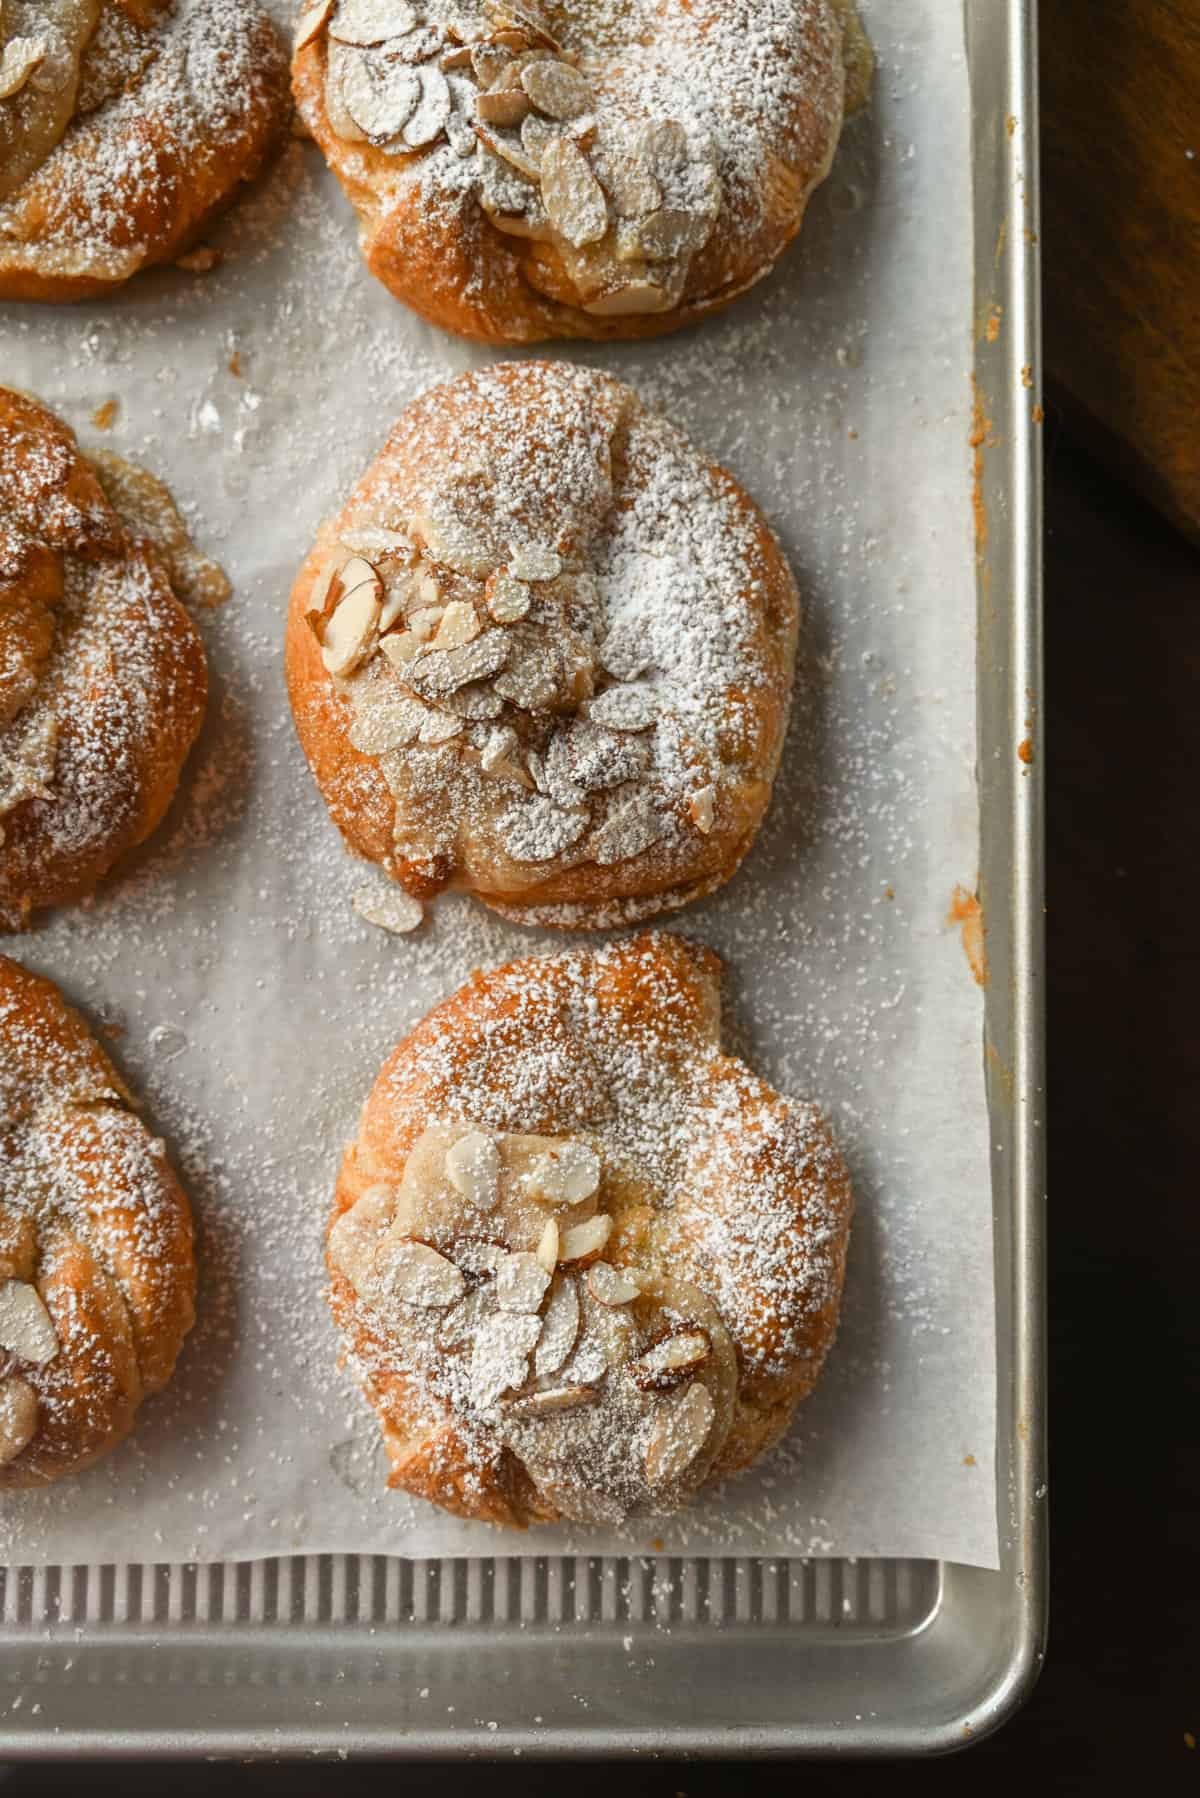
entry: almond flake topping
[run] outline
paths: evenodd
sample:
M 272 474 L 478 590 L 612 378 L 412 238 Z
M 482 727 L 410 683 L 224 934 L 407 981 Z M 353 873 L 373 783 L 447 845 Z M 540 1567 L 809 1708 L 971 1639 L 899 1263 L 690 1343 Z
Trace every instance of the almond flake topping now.
M 541 1319 L 532 1314 L 502 1311 L 487 1319 L 477 1331 L 473 1345 L 469 1377 L 471 1401 L 477 1409 L 487 1409 L 510 1390 L 522 1386 L 527 1378 L 529 1357 L 538 1341 L 542 1328 Z
M 539 1378 L 556 1373 L 564 1364 L 574 1348 L 579 1334 L 581 1315 L 577 1285 L 571 1276 L 563 1275 L 554 1287 L 543 1318 L 543 1327 L 534 1358 L 535 1372 Z
M 373 567 L 362 558 L 354 558 L 340 571 L 344 595 L 324 625 L 322 655 L 325 667 L 332 675 L 345 676 L 362 660 L 371 642 L 380 610 L 382 585 Z
M 490 578 L 486 590 L 486 604 L 491 615 L 498 623 L 509 623 L 518 622 L 526 616 L 530 609 L 532 598 L 528 585 L 523 581 L 499 571 Z
M 615 686 L 587 701 L 586 714 L 594 722 L 616 730 L 637 733 L 650 728 L 656 721 L 658 711 L 646 689 L 630 686 Z
M 605 196 L 581 150 L 569 138 L 561 137 L 547 143 L 541 159 L 541 191 L 547 213 L 555 230 L 577 249 L 597 241 L 605 235 L 608 222 Z
M 612 1231 L 612 1218 L 607 1214 L 601 1213 L 582 1223 L 571 1227 L 562 1234 L 559 1252 L 560 1264 L 582 1267 L 598 1258 L 607 1244 Z
M 423 698 L 435 700 L 456 692 L 460 687 L 498 672 L 507 662 L 511 652 L 508 638 L 500 631 L 491 631 L 458 648 L 446 650 L 431 648 L 409 667 L 405 677 L 408 684 Z
M 711 1340 L 703 1330 L 682 1330 L 653 1345 L 630 1364 L 630 1370 L 637 1385 L 644 1390 L 671 1388 L 686 1374 L 691 1373 L 705 1361 L 711 1352 Z
M 520 125 L 530 111 L 530 100 L 523 90 L 502 88 L 488 91 L 479 95 L 475 103 L 476 116 L 482 123 L 511 128 Z
M 404 142 L 412 149 L 422 148 L 435 141 L 444 129 L 451 111 L 451 94 L 446 78 L 439 68 L 431 63 L 419 69 L 420 96 L 419 102 L 403 130 Z
M 645 1459 L 646 1478 L 652 1487 L 664 1485 L 681 1477 L 701 1453 L 711 1429 L 715 1413 L 713 1399 L 705 1386 L 697 1382 L 692 1384 L 680 1395 L 669 1400 L 663 1405 L 648 1442 Z
M 556 579 L 562 572 L 562 560 L 558 552 L 550 547 L 531 543 L 510 548 L 509 572 L 517 581 L 540 582 Z
M 452 1186 L 478 1210 L 488 1212 L 496 1205 L 499 1194 L 500 1157 L 496 1144 L 490 1136 L 478 1131 L 470 1131 L 455 1142 L 446 1155 L 445 1173 Z
M 15 36 L 8 41 L 0 58 L 0 99 L 6 99 L 16 94 L 45 59 L 48 47 L 45 38 L 28 36 Z
M 710 833 L 713 826 L 715 814 L 714 802 L 715 798 L 715 788 L 710 783 L 695 792 L 688 801 L 689 814 L 698 831 L 705 835 Z
M 495 1293 L 497 1302 L 502 1310 L 514 1312 L 537 1312 L 550 1281 L 550 1276 L 534 1254 L 524 1252 L 507 1254 L 498 1265 L 495 1277 Z
M 346 109 L 355 124 L 376 144 L 385 143 L 400 132 L 418 104 L 421 94 L 420 82 L 416 73 L 402 64 L 394 63 L 386 64 L 369 58 L 366 52 L 350 51 L 341 65 L 341 93 Z
M 559 1248 L 559 1227 L 556 1219 L 550 1217 L 545 1225 L 536 1250 L 536 1258 L 539 1265 L 549 1275 L 553 1274 L 557 1265 Z
M 587 1270 L 588 1287 L 592 1296 L 598 1303 L 613 1307 L 629 1304 L 640 1295 L 641 1286 L 628 1270 L 615 1268 L 608 1262 L 600 1260 L 591 1264 Z
M 39 1410 L 36 1394 L 26 1381 L 17 1375 L 11 1375 L 0 1383 L 0 1466 L 9 1463 L 29 1444 L 37 1430 Z
M 555 1205 L 575 1205 L 595 1195 L 600 1183 L 601 1165 L 599 1154 L 585 1143 L 567 1139 L 558 1147 L 538 1156 L 526 1175 L 525 1183 L 528 1194 L 540 1203 Z
M 59 1353 L 60 1343 L 51 1317 L 35 1285 L 24 1281 L 11 1279 L 0 1283 L 0 1348 L 8 1350 L 22 1360 L 37 1365 L 47 1364 Z
M 600 1396 L 597 1387 L 581 1385 L 571 1385 L 554 1388 L 545 1388 L 513 1399 L 507 1407 L 509 1414 L 521 1418 L 535 1418 L 595 1404 Z
M 428 1309 L 445 1309 L 463 1297 L 466 1290 L 465 1276 L 453 1263 L 427 1244 L 413 1240 L 403 1240 L 386 1246 L 380 1256 L 380 1286 L 385 1296 L 417 1308 Z
M 294 39 L 294 51 L 298 53 L 305 48 L 321 34 L 333 11 L 335 0 L 317 0 L 317 4 L 310 7 L 301 15 L 297 23 Z
M 402 36 L 413 30 L 418 22 L 416 11 L 406 0 L 339 0 L 329 34 L 344 43 L 359 46 L 378 45 L 390 38 Z
M 579 72 L 567 64 L 550 60 L 541 60 L 528 64 L 521 72 L 521 83 L 526 93 L 541 113 L 558 120 L 570 120 L 588 112 L 594 106 L 594 96 L 590 84 Z
M 467 602 L 453 601 L 444 608 L 433 641 L 438 648 L 449 649 L 459 647 L 474 640 L 480 633 L 482 626 L 475 608 Z

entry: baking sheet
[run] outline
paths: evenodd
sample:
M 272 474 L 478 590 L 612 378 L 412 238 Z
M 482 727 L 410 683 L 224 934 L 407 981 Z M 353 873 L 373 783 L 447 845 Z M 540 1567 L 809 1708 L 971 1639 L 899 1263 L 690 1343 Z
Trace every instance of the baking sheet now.
M 414 393 L 493 354 L 442 336 L 406 313 L 361 268 L 350 211 L 313 149 L 296 144 L 214 237 L 226 258 L 209 276 L 151 275 L 105 305 L 7 310 L 0 377 L 41 394 L 92 442 L 142 460 L 170 482 L 203 545 L 232 575 L 234 599 L 202 620 L 214 677 L 209 720 L 167 824 L 98 899 L 2 946 L 57 979 L 98 1021 L 184 1171 L 202 1235 L 201 1315 L 169 1391 L 145 1408 L 133 1439 L 77 1482 L 2 1501 L 0 1549 L 13 1562 L 213 1560 L 329 1550 L 427 1555 L 548 1550 L 931 1556 L 997 1566 L 994 1478 L 994 1274 L 982 1055 L 982 998 L 948 915 L 956 886 L 974 888 L 976 864 L 974 569 L 967 458 L 972 306 L 968 97 L 961 8 L 941 0 L 878 0 L 862 9 L 881 60 L 870 111 L 852 123 L 799 242 L 775 275 L 725 317 L 666 343 L 557 351 L 628 377 L 738 475 L 774 519 L 804 591 L 808 623 L 793 726 L 767 826 L 735 882 L 675 921 L 727 957 L 730 1041 L 783 1090 L 820 1099 L 833 1117 L 855 1177 L 858 1204 L 840 1339 L 819 1389 L 776 1454 L 681 1517 L 616 1533 L 570 1526 L 503 1537 L 386 1490 L 374 1418 L 335 1362 L 335 1338 L 322 1299 L 323 1224 L 337 1161 L 377 1067 L 404 1030 L 472 968 L 562 942 L 500 921 L 465 899 L 443 900 L 415 938 L 390 938 L 358 919 L 349 900 L 372 876 L 343 853 L 294 740 L 283 687 L 280 644 L 288 586 L 320 518 L 335 509 Z M 118 416 L 103 434 L 91 415 L 112 399 Z

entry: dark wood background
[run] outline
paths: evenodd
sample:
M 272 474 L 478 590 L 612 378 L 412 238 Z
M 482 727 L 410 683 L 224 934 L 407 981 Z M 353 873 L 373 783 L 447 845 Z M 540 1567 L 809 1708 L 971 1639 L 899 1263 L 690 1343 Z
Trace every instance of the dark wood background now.
M 1198 1793 L 1200 1785 L 1200 1629 L 1200 1230 L 1200 954 L 1196 910 L 1200 895 L 1200 553 L 1123 481 L 1133 478 L 1177 519 L 1200 490 L 1200 249 L 1196 228 L 1200 162 L 1181 158 L 1188 131 L 1200 158 L 1200 0 L 1045 0 L 1043 7 L 1047 294 L 1047 646 L 1048 914 L 1051 1472 L 1051 1639 L 1047 1670 L 1024 1711 L 995 1737 L 948 1761 L 906 1768 L 709 1766 L 402 1768 L 0 1769 L 4 1793 L 207 1794 L 210 1789 L 295 1795 L 434 1791 L 608 1798 L 616 1785 L 627 1797 L 842 1790 L 886 1778 L 889 1789 L 1009 1794 L 1034 1780 L 1047 1792 Z M 1104 133 L 1119 108 L 1119 140 Z

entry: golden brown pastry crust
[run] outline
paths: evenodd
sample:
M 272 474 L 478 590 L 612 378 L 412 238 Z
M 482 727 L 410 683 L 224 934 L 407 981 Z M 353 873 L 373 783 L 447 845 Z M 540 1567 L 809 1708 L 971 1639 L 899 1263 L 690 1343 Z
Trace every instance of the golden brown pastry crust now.
M 316 30 L 301 22 L 292 65 L 297 108 L 360 217 L 362 252 L 369 268 L 397 297 L 439 326 L 485 342 L 530 343 L 549 338 L 635 339 L 681 328 L 726 305 L 769 271 L 800 227 L 809 196 L 828 170 L 841 129 L 845 88 L 842 0 L 668 0 L 635 12 L 606 0 L 514 7 L 490 0 L 443 9 L 436 0 L 414 0 L 393 23 L 416 22 L 406 37 L 338 44 L 339 9 Z M 559 120 L 534 106 L 535 122 L 572 140 L 546 181 L 543 129 L 531 140 L 519 99 L 511 123 L 479 124 L 477 98 L 488 85 L 516 90 L 517 76 L 492 62 L 478 69 L 466 64 L 457 38 L 478 31 L 516 57 L 562 55 L 587 82 L 561 106 L 552 89 L 549 107 L 581 114 Z M 417 99 L 396 64 L 402 56 L 424 83 Z M 448 102 L 449 122 L 426 140 Z M 381 84 L 394 110 L 376 105 Z M 303 22 L 330 10 L 305 8 Z M 477 124 L 488 142 L 475 148 Z
M 202 722 L 207 692 L 206 661 L 197 628 L 175 594 L 168 562 L 137 519 L 127 523 L 104 489 L 113 477 L 82 455 L 69 428 L 34 399 L 0 387 L 0 929 L 22 929 L 33 909 L 85 896 L 123 854 L 154 830 L 174 794 L 183 762 Z M 126 478 L 144 485 L 149 477 L 126 470 Z
M 600 949 L 517 962 L 477 975 L 427 1016 L 387 1060 L 372 1090 L 340 1170 L 329 1238 L 330 1304 L 369 1400 L 380 1415 L 394 1484 L 462 1516 L 513 1526 L 589 1513 L 589 1503 L 609 1500 L 598 1452 L 571 1484 L 533 1473 L 505 1435 L 505 1409 L 463 1403 L 462 1360 L 421 1337 L 421 1319 L 444 1316 L 379 1298 L 399 1242 L 417 1238 L 462 1265 L 478 1237 L 528 1252 L 548 1215 L 566 1227 L 599 1211 L 614 1221 L 602 1255 L 616 1269 L 634 1269 L 644 1293 L 671 1293 L 675 1312 L 732 1346 L 733 1387 L 720 1399 L 700 1485 L 745 1468 L 777 1440 L 817 1378 L 835 1335 L 852 1206 L 848 1172 L 816 1107 L 786 1101 L 720 1047 L 719 961 L 711 951 L 653 932 Z M 549 1208 L 518 1199 L 510 1175 L 497 1208 L 479 1214 L 436 1179 L 436 1145 L 470 1129 L 489 1134 L 509 1158 L 526 1136 L 572 1139 L 598 1151 L 602 1172 L 598 1193 L 585 1203 Z M 636 1300 L 640 1349 L 662 1334 L 662 1318 Z M 617 1465 L 611 1481 L 634 1502 L 607 1512 L 646 1509 L 627 1467 Z M 697 1482 L 667 1492 L 662 1510 L 686 1501 Z M 570 1380 L 569 1369 L 537 1380 L 541 1388 Z
M 289 109 L 286 56 L 274 26 L 253 0 L 100 0 L 58 0 L 67 19 L 50 21 L 39 39 L 53 48 L 19 93 L 0 103 L 0 138 L 11 138 L 10 179 L 0 184 L 0 299 L 73 301 L 107 292 L 143 268 L 171 260 L 187 249 L 260 167 L 283 133 Z M 60 105 L 50 127 L 30 114 L 49 84 Z
M 338 517 L 322 528 L 293 588 L 286 637 L 287 680 L 298 735 L 334 820 L 353 849 L 376 862 L 418 899 L 452 886 L 470 891 L 509 917 L 570 928 L 646 919 L 714 889 L 736 871 L 765 813 L 786 727 L 799 617 L 797 589 L 768 523 L 738 484 L 616 380 L 564 364 L 504 363 L 436 387 L 410 406 Z M 436 583 L 438 604 L 467 609 L 476 649 L 512 641 L 511 658 L 493 684 L 481 679 L 400 718 L 400 736 L 374 734 L 383 708 L 415 704 L 424 661 L 406 667 L 387 660 L 393 640 L 417 614 L 430 618 L 428 579 Z M 407 582 L 411 596 L 349 675 L 334 677 L 309 612 L 318 603 L 326 643 L 338 589 L 329 590 L 329 571 L 352 553 L 381 578 L 387 605 Z M 513 547 L 532 543 L 561 568 L 557 578 L 517 583 L 519 603 L 531 608 L 515 626 L 493 624 L 494 582 L 524 564 Z M 546 691 L 534 700 L 494 699 L 527 664 Z M 603 725 L 604 707 L 624 703 L 649 707 L 634 731 Z M 456 727 L 444 708 L 476 708 L 455 737 L 439 745 L 413 736 Z M 521 740 L 490 772 L 487 763 L 505 729 Z
M 82 1470 L 129 1432 L 141 1400 L 167 1383 L 192 1320 L 195 1277 L 190 1210 L 164 1150 L 133 1111 L 134 1100 L 87 1027 L 51 982 L 0 955 L 0 1490 L 39 1485 Z M 48 1321 L 53 1335 L 40 1342 Z

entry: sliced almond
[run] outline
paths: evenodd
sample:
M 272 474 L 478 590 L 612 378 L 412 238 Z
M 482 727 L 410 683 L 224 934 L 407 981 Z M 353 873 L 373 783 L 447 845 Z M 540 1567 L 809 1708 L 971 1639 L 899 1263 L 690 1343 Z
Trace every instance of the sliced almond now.
M 59 1352 L 60 1344 L 54 1324 L 40 1295 L 33 1283 L 11 1279 L 0 1283 L 0 1348 L 8 1349 L 21 1360 L 37 1365 L 43 1365 L 54 1359 Z
M 451 44 L 442 54 L 440 58 L 440 65 L 444 71 L 457 71 L 470 66 L 472 54 L 470 46 L 465 44 Z
M 639 316 L 668 310 L 673 302 L 667 289 L 657 284 L 636 279 L 585 301 L 582 309 L 591 315 L 601 317 Z
M 373 143 L 382 144 L 399 134 L 418 105 L 422 93 L 417 73 L 400 63 L 383 64 L 369 60 L 365 52 L 350 52 L 341 64 L 340 72 L 342 100 L 350 117 Z
M 370 564 L 357 557 L 342 570 L 343 596 L 324 625 L 322 657 L 325 667 L 332 675 L 344 676 L 356 667 L 368 650 L 380 611 L 382 585 Z
M 574 1348 L 578 1337 L 581 1317 L 578 1289 L 573 1278 L 564 1274 L 554 1287 L 543 1317 L 543 1326 L 534 1357 L 535 1372 L 540 1378 L 555 1373 L 564 1365 Z
M 501 572 L 492 575 L 487 583 L 486 594 L 486 603 L 491 616 L 499 623 L 512 623 L 520 621 L 528 614 L 533 600 L 528 584 L 505 573 Z
M 456 648 L 474 640 L 480 633 L 483 626 L 473 605 L 460 601 L 455 601 L 446 605 L 442 612 L 433 641 L 436 647 L 443 649 Z
M 458 715 L 436 709 L 430 709 L 423 723 L 419 735 L 419 742 L 428 745 L 438 745 L 449 741 L 461 735 L 466 727 L 466 721 Z
M 526 1191 L 538 1202 L 552 1205 L 581 1203 L 595 1194 L 600 1184 L 601 1164 L 598 1153 L 584 1142 L 564 1140 L 559 1146 L 537 1157 L 526 1176 Z
M 380 644 L 381 652 L 391 665 L 399 671 L 405 670 L 423 651 L 426 646 L 413 630 L 409 629 L 385 637 Z M 424 720 L 425 708 L 421 706 L 421 714 L 411 740 L 417 735 Z
M 491 571 L 495 559 L 486 538 L 459 516 L 453 500 L 444 501 L 436 495 L 426 509 L 414 515 L 410 529 L 411 534 L 426 545 L 432 559 L 444 564 L 459 573 L 484 576 Z
M 535 1314 L 502 1311 L 483 1322 L 475 1334 L 470 1369 L 470 1396 L 475 1408 L 488 1409 L 506 1392 L 524 1385 L 528 1374 L 528 1362 L 541 1334 L 542 1322 Z
M 542 582 L 555 579 L 562 573 L 562 560 L 559 552 L 549 546 L 531 543 L 511 546 L 508 571 L 516 579 L 525 582 Z
M 406 934 L 417 928 L 423 920 L 424 910 L 421 902 L 399 888 L 393 893 L 381 893 L 373 889 L 361 889 L 352 896 L 353 908 L 365 921 L 394 934 Z
M 615 808 L 597 831 L 592 844 L 592 853 L 597 863 L 603 866 L 631 858 L 650 847 L 666 834 L 666 823 L 654 807 L 648 795 L 635 793 L 627 801 Z
M 422 603 L 413 611 L 407 623 L 419 641 L 428 642 L 432 640 L 440 624 L 444 608 L 437 602 L 440 592 L 436 581 L 426 574 L 420 581 L 417 596 Z
M 313 5 L 302 13 L 297 23 L 294 38 L 294 52 L 298 53 L 315 40 L 324 29 L 334 9 L 335 0 L 317 0 L 317 4 Z
M 464 1348 L 472 1342 L 478 1329 L 494 1311 L 493 1297 L 487 1288 L 480 1286 L 469 1292 L 448 1310 L 438 1328 L 437 1340 L 440 1347 L 450 1352 Z
M 612 1232 L 612 1218 L 608 1214 L 598 1213 L 593 1217 L 566 1230 L 561 1237 L 559 1251 L 560 1265 L 582 1268 L 595 1261 L 602 1253 Z
M 323 618 L 336 585 L 341 570 L 352 559 L 340 545 L 323 563 L 311 588 L 305 608 L 308 619 Z
M 550 1281 L 550 1273 L 541 1264 L 537 1256 L 525 1251 L 507 1254 L 498 1265 L 495 1277 L 495 1297 L 501 1309 L 514 1312 L 537 1312 Z
M 633 686 L 618 685 L 608 689 L 588 701 L 584 709 L 587 717 L 593 722 L 615 730 L 636 733 L 646 730 L 657 722 L 658 709 L 645 689 Z
M 531 103 L 523 89 L 501 88 L 482 93 L 476 99 L 475 108 L 477 119 L 486 124 L 510 128 L 520 125 L 529 113 Z
M 481 753 L 481 765 L 485 773 L 494 774 L 507 770 L 515 766 L 515 758 L 519 751 L 520 743 L 516 733 L 510 726 L 501 726 L 490 732 Z
M 715 815 L 715 786 L 706 785 L 691 795 L 688 801 L 688 812 L 698 831 L 706 836 L 712 831 Z
M 385 1296 L 418 1309 L 446 1309 L 465 1295 L 466 1278 L 455 1264 L 427 1244 L 414 1240 L 403 1240 L 391 1244 L 381 1253 L 379 1266 L 380 1286 Z
M 6 99 L 16 94 L 45 59 L 48 48 L 46 38 L 30 36 L 15 36 L 8 41 L 0 58 L 0 99 Z
M 9 1463 L 29 1444 L 38 1429 L 39 1407 L 36 1394 L 28 1382 L 18 1375 L 12 1374 L 0 1383 L 0 1466 Z
M 646 1449 L 645 1468 L 647 1481 L 654 1488 L 679 1479 L 702 1452 L 712 1426 L 715 1410 L 713 1399 L 704 1385 L 694 1381 L 682 1394 L 665 1401 L 657 1418 Z
M 703 1330 L 682 1330 L 654 1344 L 630 1364 L 630 1371 L 636 1384 L 643 1390 L 667 1389 L 677 1384 L 682 1377 L 695 1371 L 711 1354 L 711 1339 Z
M 492 1137 L 480 1131 L 470 1131 L 456 1141 L 446 1154 L 445 1172 L 452 1186 L 478 1210 L 485 1212 L 492 1210 L 499 1199 L 500 1153 Z
M 502 1242 L 486 1237 L 471 1236 L 455 1239 L 452 1257 L 457 1265 L 468 1275 L 478 1277 L 493 1275 L 508 1251 Z
M 376 526 L 364 525 L 341 532 L 340 541 L 344 547 L 353 552 L 364 556 L 402 554 L 410 560 L 414 559 L 416 553 L 408 539 L 403 533 Z
M 524 181 L 536 186 L 540 179 L 540 160 L 531 157 L 519 139 L 504 135 L 502 130 L 476 117 L 474 124 L 476 134 L 487 150 L 522 177 Z M 497 211 L 510 215 L 527 210 L 530 200 L 529 196 L 512 202 L 500 194 L 492 196 Z
M 423 698 L 433 701 L 453 693 L 463 686 L 499 672 L 508 661 L 511 651 L 509 640 L 502 631 L 493 630 L 460 647 L 447 650 L 431 648 L 409 667 L 405 677 L 409 685 Z
M 606 1261 L 598 1260 L 587 1267 L 587 1280 L 589 1292 L 598 1303 L 613 1307 L 629 1304 L 641 1294 L 641 1286 L 628 1271 L 616 1268 Z
M 536 1258 L 539 1266 L 549 1275 L 553 1274 L 558 1262 L 559 1244 L 559 1227 L 556 1219 L 550 1218 L 545 1225 L 536 1250 Z
M 470 53 L 471 65 L 477 80 L 483 88 L 488 89 L 513 60 L 513 51 L 506 46 L 488 42 L 472 45 Z
M 549 30 L 546 22 L 537 10 L 516 0 L 485 0 L 485 10 L 498 28 L 498 35 L 517 26 L 535 42 L 545 45 L 555 50 L 560 48 Z
M 329 34 L 341 42 L 358 46 L 378 45 L 390 38 L 402 36 L 413 30 L 418 22 L 416 10 L 405 0 L 339 0 Z
M 662 206 L 662 190 L 649 165 L 644 158 L 635 154 L 617 151 L 609 154 L 601 172 L 602 180 L 613 200 L 618 212 L 625 217 L 638 217 L 657 210 Z
M 521 1418 L 536 1418 L 593 1405 L 599 1399 L 599 1389 L 593 1386 L 572 1385 L 553 1388 L 546 1388 L 522 1395 L 510 1401 L 506 1408 L 509 1415 Z
M 594 104 L 594 93 L 586 78 L 568 64 L 551 60 L 538 60 L 527 65 L 521 72 L 521 83 L 527 95 L 540 112 L 556 120 L 570 120 L 590 111 Z
M 415 110 L 404 127 L 403 136 L 405 144 L 414 149 L 422 148 L 434 142 L 442 134 L 452 109 L 451 93 L 445 76 L 435 64 L 427 64 L 419 69 L 420 97 Z
M 357 706 L 348 734 L 351 745 L 365 755 L 380 756 L 392 750 L 405 748 L 417 741 L 428 710 L 421 702 L 400 694 L 366 705 Z M 393 639 L 389 639 L 381 646 L 385 653 Z
M 542 154 L 540 176 L 542 197 L 549 218 L 556 231 L 576 248 L 598 241 L 605 235 L 608 224 L 606 199 L 581 150 L 566 136 L 549 141 Z
M 707 220 L 683 209 L 675 208 L 662 208 L 639 219 L 637 229 L 638 240 L 647 256 L 656 259 L 669 259 L 698 248 L 704 241 L 709 227 Z
M 585 834 L 591 821 L 587 807 L 562 806 L 539 793 L 531 793 L 521 797 L 495 820 L 497 831 L 506 852 L 515 861 L 530 863 L 546 862 L 565 852 Z

